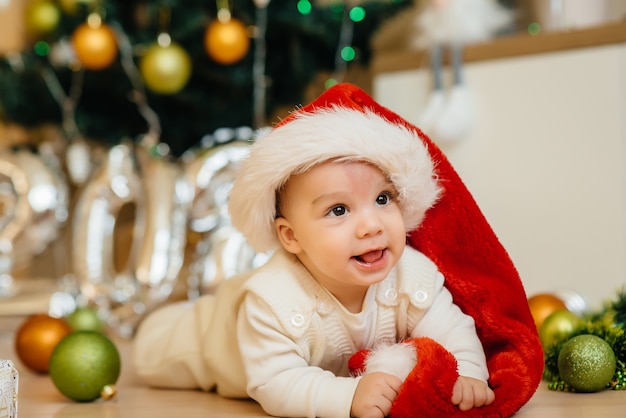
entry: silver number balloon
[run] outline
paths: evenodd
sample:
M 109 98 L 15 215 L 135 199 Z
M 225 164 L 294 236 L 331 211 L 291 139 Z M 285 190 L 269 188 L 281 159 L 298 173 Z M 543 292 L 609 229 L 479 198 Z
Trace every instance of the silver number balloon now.
M 12 285 L 12 270 L 26 266 L 33 256 L 42 253 L 58 235 L 59 229 L 66 219 L 67 211 L 67 186 L 62 176 L 45 162 L 42 156 L 27 150 L 11 151 L 6 150 L 0 153 L 0 274 L 1 278 L 0 293 L 7 293 Z
M 100 166 L 94 171 L 92 176 L 79 191 L 72 220 L 72 261 L 74 273 L 81 283 L 81 291 L 88 301 L 107 306 L 113 299 L 121 303 L 128 301 L 135 291 L 132 276 L 131 266 L 136 255 L 136 245 L 131 245 L 127 263 L 121 271 L 116 270 L 114 262 L 114 233 L 120 212 L 125 205 L 135 204 L 135 214 L 133 228 L 133 235 L 141 234 L 143 223 L 143 206 L 140 179 L 132 148 L 127 144 L 121 144 L 111 148 Z
M 188 210 L 191 199 L 191 189 L 179 165 L 162 158 L 151 157 L 143 147 L 132 148 L 125 144 L 111 148 L 104 163 L 85 184 L 77 204 L 74 217 L 74 272 L 81 282 L 82 295 L 91 303 L 98 305 L 103 311 L 109 325 L 122 336 L 131 336 L 144 313 L 156 307 L 170 296 L 183 264 Z M 134 203 L 135 212 L 129 246 L 130 251 L 126 262 L 121 270 L 117 270 L 114 261 L 114 254 L 119 254 L 120 249 L 116 248 L 114 231 L 123 207 Z
M 266 256 L 255 252 L 240 233 L 231 226 L 227 205 L 229 193 L 233 182 L 239 170 L 239 162 L 249 154 L 249 142 L 237 140 L 224 144 L 218 145 L 200 153 L 186 166 L 185 171 L 194 187 L 194 198 L 190 213 L 189 225 L 191 230 L 200 234 L 201 238 L 196 246 L 190 262 L 188 281 L 189 297 L 194 298 L 204 293 L 211 293 L 222 281 L 265 262 Z
M 169 296 L 177 279 L 183 265 L 186 242 L 188 214 L 192 196 L 191 186 L 179 165 L 161 158 L 154 158 L 144 154 L 140 156 L 143 189 L 145 201 L 146 221 L 144 233 L 140 238 L 140 249 L 135 271 L 140 290 L 145 293 L 143 298 L 153 304 L 161 302 Z

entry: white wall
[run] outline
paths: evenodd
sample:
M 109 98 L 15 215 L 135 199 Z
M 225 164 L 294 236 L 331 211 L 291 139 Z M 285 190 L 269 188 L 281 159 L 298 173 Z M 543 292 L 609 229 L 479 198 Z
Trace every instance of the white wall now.
M 626 121 L 626 45 L 617 45 L 467 64 L 464 71 L 476 115 L 472 131 L 461 143 L 442 147 L 468 186 L 520 271 L 528 295 L 543 292 L 575 292 L 585 298 L 590 309 L 598 307 L 626 283 Z M 377 75 L 374 81 L 374 95 L 378 101 L 414 123 L 430 91 L 430 73 L 423 69 Z

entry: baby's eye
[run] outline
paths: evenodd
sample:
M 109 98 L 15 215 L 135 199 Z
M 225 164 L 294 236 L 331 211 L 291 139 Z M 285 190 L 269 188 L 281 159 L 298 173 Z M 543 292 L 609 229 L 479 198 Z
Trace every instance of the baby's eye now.
M 330 209 L 330 211 L 328 213 L 329 216 L 342 216 L 346 214 L 347 212 L 347 208 L 343 205 L 337 205 Z
M 392 201 L 392 197 L 389 193 L 385 192 L 386 193 L 382 193 L 376 198 L 376 202 L 377 204 L 382 206 L 387 205 Z

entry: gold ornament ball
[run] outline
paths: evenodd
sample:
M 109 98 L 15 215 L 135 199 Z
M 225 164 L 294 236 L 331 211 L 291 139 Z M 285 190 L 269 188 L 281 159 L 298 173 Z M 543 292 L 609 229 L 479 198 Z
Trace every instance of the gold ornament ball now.
M 77 27 L 73 33 L 71 39 L 76 55 L 83 67 L 89 70 L 100 70 L 108 67 L 115 61 L 118 51 L 116 38 L 112 29 L 107 24 L 102 24 L 94 26 L 84 23 Z
M 225 22 L 215 20 L 210 23 L 205 31 L 204 42 L 205 49 L 208 55 L 216 62 L 227 65 L 235 63 L 241 60 L 249 50 L 250 44 L 247 28 L 241 21 L 232 18 Z
M 49 360 L 53 351 L 56 346 L 64 337 L 73 331 L 66 321 L 60 318 L 52 317 L 46 314 L 36 314 L 28 317 L 17 330 L 15 341 L 15 349 L 19 358 L 24 365 L 31 370 L 38 373 L 44 374 L 49 371 Z
M 596 392 L 606 388 L 614 376 L 616 367 L 616 356 L 611 346 L 603 339 L 597 336 L 589 334 L 584 334 L 572 338 L 563 344 L 558 356 L 558 368 L 561 379 L 573 389 L 579 392 Z
M 105 399 L 109 398 L 107 386 L 114 385 L 118 380 L 121 370 L 121 361 L 119 353 L 114 343 L 102 333 L 93 331 L 76 331 L 63 338 L 55 348 L 50 359 L 50 369 L 49 373 L 53 383 L 60 392 L 68 398 L 80 402 L 90 402 L 104 395 Z
M 145 54 L 142 58 L 139 66 L 140 72 L 146 85 L 151 91 L 161 94 L 173 94 L 181 90 L 186 84 L 191 74 L 191 60 L 187 52 L 176 43 L 171 43 L 167 46 L 162 46 L 156 43 L 149 47 Z
M 35 0 L 30 2 L 29 2 L 25 12 L 25 22 L 28 32 L 34 35 L 43 35 L 54 31 L 57 27 L 60 20 L 61 12 L 53 0 Z
M 539 334 L 542 345 L 544 349 L 558 342 L 566 339 L 573 334 L 581 322 L 578 316 L 572 312 L 566 309 L 558 309 L 550 314 L 542 323 L 539 329 Z
M 539 330 L 544 320 L 552 313 L 557 310 L 562 310 L 567 309 L 564 301 L 555 295 L 546 293 L 539 293 L 528 298 L 528 304 L 536 326 L 538 331 Z

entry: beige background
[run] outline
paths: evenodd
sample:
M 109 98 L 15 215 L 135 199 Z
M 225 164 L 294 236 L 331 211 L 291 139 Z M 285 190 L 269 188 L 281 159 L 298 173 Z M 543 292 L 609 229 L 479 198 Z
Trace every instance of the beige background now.
M 24 46 L 24 26 L 22 17 L 23 15 L 24 5 L 28 2 L 25 0 L 0 0 L 0 54 L 4 54 L 8 52 L 16 52 L 21 50 Z
M 443 148 L 468 186 L 518 267 L 528 293 L 549 292 L 577 293 L 586 299 L 589 306 L 598 306 L 626 283 L 626 152 L 626 45 L 619 44 L 523 57 L 468 63 L 464 70 L 476 117 L 470 134 L 460 142 Z M 412 70 L 379 74 L 374 80 L 374 94 L 379 101 L 415 123 L 430 91 L 430 73 L 426 67 Z

